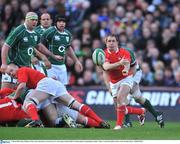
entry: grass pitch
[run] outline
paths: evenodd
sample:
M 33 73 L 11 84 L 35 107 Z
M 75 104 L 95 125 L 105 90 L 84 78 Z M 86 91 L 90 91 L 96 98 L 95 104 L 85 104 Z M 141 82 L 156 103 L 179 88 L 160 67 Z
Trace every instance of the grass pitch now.
M 128 128 L 121 130 L 116 131 L 112 130 L 115 124 L 115 122 L 111 122 L 111 129 L 104 129 L 84 128 L 79 128 L 75 129 L 69 128 L 30 128 L 8 127 L 0 127 L 0 140 L 180 140 L 180 123 L 176 122 L 166 122 L 165 124 L 165 128 L 161 129 L 155 122 L 146 122 L 144 126 L 140 126 L 137 122 L 133 122 L 133 126 L 132 128 Z

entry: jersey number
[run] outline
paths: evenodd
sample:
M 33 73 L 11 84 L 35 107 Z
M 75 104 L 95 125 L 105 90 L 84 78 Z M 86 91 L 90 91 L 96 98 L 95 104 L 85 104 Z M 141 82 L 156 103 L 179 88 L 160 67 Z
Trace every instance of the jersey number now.
M 29 48 L 28 49 L 28 54 L 30 57 L 33 53 L 34 49 L 31 47 Z

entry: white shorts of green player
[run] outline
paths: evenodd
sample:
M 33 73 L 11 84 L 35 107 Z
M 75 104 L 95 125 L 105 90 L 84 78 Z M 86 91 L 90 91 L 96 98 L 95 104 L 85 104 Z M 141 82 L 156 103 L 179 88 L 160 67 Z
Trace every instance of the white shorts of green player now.
M 37 107 L 38 111 L 40 111 L 42 112 L 42 116 L 47 122 L 47 126 L 53 127 L 57 126 L 60 127 L 64 125 L 58 125 L 61 123 L 66 124 L 70 127 L 76 127 L 76 122 L 81 124 L 86 125 L 86 117 L 84 116 L 80 116 L 82 115 L 78 112 L 60 103 L 55 102 L 53 99 L 49 98 L 44 101 L 38 104 Z M 33 89 L 31 89 L 26 96 L 27 100 L 31 95 L 31 94 L 33 91 Z M 70 119 L 72 120 L 67 122 L 65 120 L 64 122 L 64 118 L 65 114 L 67 119 L 67 114 L 69 118 Z
M 91 120 L 93 126 L 96 126 L 102 128 L 110 128 L 110 125 L 99 117 L 90 107 L 84 104 L 80 103 L 73 98 L 67 91 L 64 85 L 60 82 L 51 78 L 45 77 L 39 81 L 36 88 L 30 93 L 28 97 L 26 97 L 24 102 L 23 104 L 23 108 L 29 115 L 33 115 L 32 114 L 32 111 L 28 111 L 30 106 L 36 107 L 39 103 L 43 102 L 48 99 L 54 99 L 59 103 L 63 104 L 68 107 L 77 111 L 78 111 L 87 117 L 89 123 Z M 37 117 L 35 118 L 31 117 L 35 120 L 34 121 L 39 121 L 34 119 L 38 119 L 37 118 Z M 33 111 L 33 112 L 37 113 L 34 111 Z
M 50 69 L 47 70 L 47 74 L 49 78 L 50 77 L 59 81 L 63 84 L 66 85 L 68 84 L 68 80 L 67 69 L 65 64 L 60 65 L 56 65 L 52 64 Z

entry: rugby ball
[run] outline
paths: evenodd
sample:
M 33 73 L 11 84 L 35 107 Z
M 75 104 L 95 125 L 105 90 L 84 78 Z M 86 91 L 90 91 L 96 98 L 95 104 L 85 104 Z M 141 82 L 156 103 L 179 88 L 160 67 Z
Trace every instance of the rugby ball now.
M 94 63 L 95 64 L 99 66 L 101 66 L 105 61 L 105 54 L 103 50 L 99 48 L 96 48 L 93 53 L 92 55 L 92 59 Z

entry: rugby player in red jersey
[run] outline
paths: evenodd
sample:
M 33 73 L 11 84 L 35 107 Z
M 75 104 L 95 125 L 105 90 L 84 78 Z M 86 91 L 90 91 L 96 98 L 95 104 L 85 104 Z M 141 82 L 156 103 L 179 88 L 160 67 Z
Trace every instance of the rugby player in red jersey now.
M 113 129 L 118 130 L 122 128 L 123 121 L 125 114 L 136 114 L 144 117 L 145 109 L 141 108 L 138 108 L 127 106 L 128 102 L 127 101 L 127 97 L 133 87 L 134 81 L 133 79 L 134 69 L 130 69 L 130 64 L 132 63 L 136 64 L 136 61 L 132 61 L 130 53 L 128 50 L 121 48 L 118 47 L 118 41 L 115 35 L 108 35 L 106 39 L 106 44 L 107 48 L 104 50 L 105 52 L 106 61 L 105 62 L 102 66 L 104 70 L 104 78 L 108 89 L 112 95 L 113 96 L 116 107 L 117 115 L 116 127 Z M 133 92 L 136 93 L 136 91 Z
M 99 117 L 90 107 L 84 104 L 82 104 L 75 100 L 67 91 L 64 85 L 60 82 L 51 78 L 46 77 L 45 75 L 40 72 L 37 71 L 27 67 L 22 67 L 20 68 L 14 64 L 9 64 L 7 68 L 6 73 L 13 77 L 17 79 L 19 83 L 17 89 L 16 88 L 14 99 L 17 99 L 26 87 L 30 89 L 35 89 L 29 96 L 25 98 L 23 105 L 24 110 L 26 111 L 29 116 L 33 121 L 29 123 L 30 127 L 35 126 L 39 127 L 43 124 L 40 120 L 38 115 L 36 106 L 41 102 L 49 98 L 55 99 L 57 102 L 61 102 L 65 105 L 73 109 L 78 111 L 84 115 L 96 121 L 101 128 L 110 128 L 110 125 Z

